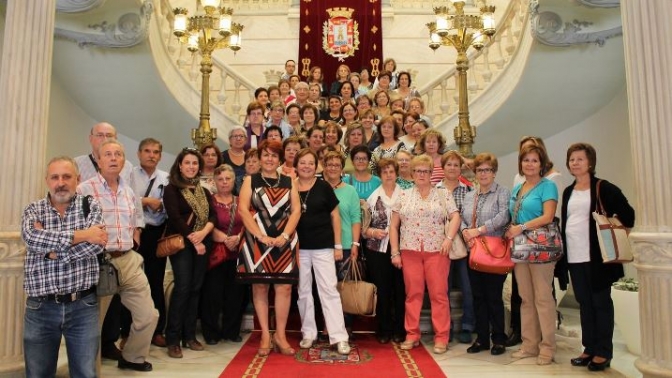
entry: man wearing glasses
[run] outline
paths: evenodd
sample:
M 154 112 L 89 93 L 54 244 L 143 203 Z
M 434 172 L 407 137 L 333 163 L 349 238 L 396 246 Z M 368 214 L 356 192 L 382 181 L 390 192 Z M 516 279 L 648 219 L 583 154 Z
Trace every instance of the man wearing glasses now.
M 86 155 L 80 155 L 74 159 L 78 166 L 80 173 L 81 181 L 85 181 L 95 176 L 99 169 L 95 158 L 95 154 L 102 143 L 104 141 L 108 139 L 117 139 L 117 133 L 115 127 L 109 123 L 105 122 L 101 122 L 93 126 L 89 136 L 89 140 L 92 152 Z M 133 166 L 129 161 L 126 161 L 122 170 L 121 175 L 125 181 L 130 182 L 130 177 Z
M 96 176 L 99 171 L 99 167 L 96 157 L 99 148 L 103 142 L 109 139 L 117 139 L 117 133 L 115 127 L 106 122 L 100 122 L 92 127 L 89 137 L 91 149 L 91 153 L 79 156 L 74 159 L 78 166 L 80 177 L 80 182 L 88 180 Z M 119 295 L 114 295 L 108 309 L 101 335 L 101 353 L 103 358 L 117 360 L 121 357 L 121 351 L 117 348 L 116 343 L 120 336 L 120 320 L 122 316 L 126 318 L 130 316 L 127 310 L 123 309 Z M 126 183 L 130 182 L 133 165 L 126 159 L 120 175 Z

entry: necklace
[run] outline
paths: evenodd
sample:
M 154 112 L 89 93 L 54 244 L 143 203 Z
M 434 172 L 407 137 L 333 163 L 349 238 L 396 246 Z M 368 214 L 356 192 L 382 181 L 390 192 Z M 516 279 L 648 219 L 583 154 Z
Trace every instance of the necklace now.
M 241 153 L 236 152 L 235 153 L 233 149 L 229 149 L 229 153 L 232 155 L 237 156 L 242 156 L 246 153 L 243 151 L 239 152 Z
M 300 192 L 299 195 L 300 193 L 301 211 L 302 213 L 306 213 L 307 209 L 307 204 L 310 192 L 316 180 L 317 179 L 313 179 L 309 188 L 306 193 L 305 198 L 302 197 Z M 299 185 L 303 185 L 300 180 L 299 181 L 298 179 Z
M 280 178 L 272 178 L 270 179 L 275 179 L 277 180 L 274 185 L 269 184 L 269 183 L 263 175 L 263 174 L 260 173 L 260 176 L 263 181 L 266 185 L 267 187 L 272 188 L 276 188 L 279 186 L 280 182 Z
M 335 184 L 337 185 L 331 185 L 331 183 L 330 184 L 332 187 L 333 189 L 337 189 L 342 183 L 343 182 L 342 179 L 341 180 L 340 178 L 338 183 Z

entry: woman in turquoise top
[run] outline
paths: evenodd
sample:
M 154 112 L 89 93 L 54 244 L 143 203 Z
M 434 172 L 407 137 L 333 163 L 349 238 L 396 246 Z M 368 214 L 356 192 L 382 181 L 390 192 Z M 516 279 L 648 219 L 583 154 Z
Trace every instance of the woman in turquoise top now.
M 324 174 L 324 178 L 332 187 L 339 202 L 338 207 L 341 223 L 341 240 L 343 247 L 343 259 L 336 261 L 337 277 L 339 282 L 345 278 L 346 264 L 349 260 L 354 263 L 357 260 L 360 248 L 361 219 L 360 200 L 355 188 L 343 182 L 342 175 L 345 159 L 340 152 L 332 151 L 326 154 L 324 158 L 325 169 Z M 352 315 L 344 315 L 345 324 L 349 334 L 351 334 L 351 326 L 353 319 Z
M 344 182 L 351 185 L 355 188 L 360 199 L 366 200 L 381 184 L 381 180 L 379 177 L 372 175 L 369 169 L 369 162 L 371 158 L 371 153 L 365 145 L 360 145 L 354 147 L 350 152 L 350 154 L 355 170 L 353 174 L 344 178 Z
M 552 363 L 556 349 L 555 338 L 555 303 L 552 293 L 552 287 L 555 262 L 542 264 L 520 263 L 515 265 L 514 270 L 521 298 L 522 347 L 512 354 L 513 358 L 537 357 L 537 365 L 548 365 Z M 512 216 L 512 223 L 504 236 L 511 239 L 527 230 L 533 230 L 553 222 L 558 200 L 558 191 L 554 182 L 543 177 L 549 160 L 545 149 L 534 145 L 521 148 L 518 160 L 519 173 L 525 177 L 525 182 L 514 187 L 509 204 L 509 210 Z

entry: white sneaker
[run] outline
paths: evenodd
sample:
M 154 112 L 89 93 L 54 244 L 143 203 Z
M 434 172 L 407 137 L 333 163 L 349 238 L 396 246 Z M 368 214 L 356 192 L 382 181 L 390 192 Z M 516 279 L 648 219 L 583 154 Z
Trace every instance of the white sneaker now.
M 313 346 L 314 340 L 314 339 L 305 338 L 301 340 L 299 345 L 301 349 L 309 349 Z
M 342 355 L 346 355 L 350 354 L 351 350 L 351 348 L 348 341 L 341 341 L 337 343 L 337 349 L 338 353 Z

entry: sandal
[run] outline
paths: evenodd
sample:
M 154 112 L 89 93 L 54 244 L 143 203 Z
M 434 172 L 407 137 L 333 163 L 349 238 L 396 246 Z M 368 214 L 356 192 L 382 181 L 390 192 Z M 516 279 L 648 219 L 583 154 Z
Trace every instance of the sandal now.
M 274 351 L 279 353 L 283 355 L 295 355 L 296 351 L 288 344 L 288 346 L 284 348 L 280 346 L 280 344 L 275 337 L 275 333 L 272 338 L 272 345 L 274 349 Z
M 260 346 L 258 349 L 257 356 L 262 357 L 268 357 L 271 352 L 274 348 L 273 347 L 272 337 L 268 337 L 272 339 L 269 342 L 269 346 L 267 347 L 263 347 L 263 335 L 262 337 L 262 341 L 260 341 Z

